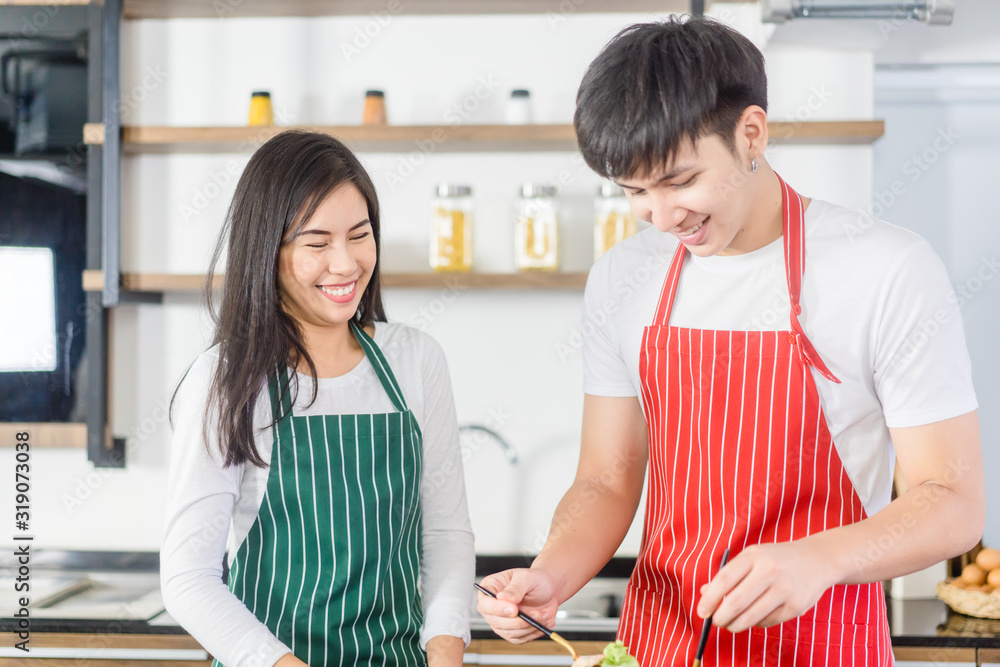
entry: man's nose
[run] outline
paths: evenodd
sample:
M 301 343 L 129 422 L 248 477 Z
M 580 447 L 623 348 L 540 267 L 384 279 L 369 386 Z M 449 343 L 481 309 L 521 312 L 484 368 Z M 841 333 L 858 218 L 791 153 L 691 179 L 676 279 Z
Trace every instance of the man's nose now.
M 661 231 L 667 232 L 672 230 L 686 218 L 688 211 L 669 199 L 665 198 L 653 203 L 651 210 L 650 222 Z

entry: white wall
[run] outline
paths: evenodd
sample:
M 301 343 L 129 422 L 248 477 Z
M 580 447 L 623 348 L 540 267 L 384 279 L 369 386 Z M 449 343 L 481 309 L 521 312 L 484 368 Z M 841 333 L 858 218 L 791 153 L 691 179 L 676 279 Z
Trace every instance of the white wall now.
M 483 79 L 497 85 L 465 123 L 500 122 L 507 93 L 517 86 L 531 89 L 538 122 L 570 122 L 578 79 L 594 55 L 620 28 L 646 15 L 578 15 L 551 17 L 394 17 L 349 64 L 340 46 L 374 23 L 372 18 L 148 21 L 125 25 L 123 79 L 125 121 L 130 124 L 236 125 L 244 122 L 251 90 L 270 89 L 283 123 L 357 123 L 365 88 L 385 88 L 390 122 L 447 124 L 446 110 L 471 99 Z M 492 444 L 471 447 L 466 471 L 478 548 L 481 553 L 536 551 L 555 506 L 574 474 L 582 407 L 580 354 L 559 355 L 557 344 L 572 344 L 580 316 L 581 292 L 463 292 L 455 302 L 440 310 L 439 291 L 390 290 L 387 296 L 390 317 L 412 323 L 422 307 L 439 313 L 425 328 L 444 345 L 449 358 L 461 422 L 485 422 L 491 413 L 503 415 L 502 434 L 517 448 L 522 462 L 511 467 Z M 195 295 L 168 295 L 163 305 L 125 306 L 114 311 L 113 430 L 129 437 L 127 470 L 95 472 L 80 451 L 35 452 L 35 525 L 39 548 L 158 549 L 171 433 L 163 411 L 179 376 L 210 339 L 210 329 Z M 512 268 L 511 208 L 516 187 L 523 181 L 554 181 L 567 170 L 569 182 L 562 194 L 565 268 L 583 271 L 589 264 L 592 198 L 597 180 L 573 154 L 435 154 L 393 191 L 384 174 L 398 168 L 402 155 L 363 155 L 384 200 L 384 263 L 391 271 L 424 267 L 431 187 L 440 180 L 470 183 L 476 192 L 475 252 L 478 269 L 502 271 Z M 226 171 L 239 172 L 249 155 L 128 156 L 124 161 L 123 262 L 125 271 L 202 272 L 234 185 Z M 870 52 L 778 45 L 767 53 L 772 82 L 771 117 L 780 120 L 872 117 Z M 768 159 L 804 193 L 862 208 L 871 200 L 872 148 L 861 147 L 772 147 Z M 633 530 L 621 553 L 637 553 L 639 535 Z
M 1000 507 L 1000 490 L 992 481 L 1000 467 L 1000 454 L 995 445 L 1000 434 L 1000 416 L 994 408 L 1000 403 L 1000 358 L 996 351 L 996 332 L 1000 324 L 1000 219 L 994 176 L 1000 167 L 1000 132 L 995 121 L 1000 115 L 1000 86 L 985 90 L 970 83 L 969 69 L 978 76 L 990 73 L 1000 83 L 1000 65 L 989 67 L 946 68 L 941 71 L 910 71 L 903 77 L 892 71 L 881 72 L 877 114 L 887 119 L 887 134 L 875 149 L 875 196 L 885 219 L 920 233 L 935 246 L 947 266 L 965 327 L 980 410 L 988 508 Z M 1000 515 L 988 511 L 984 543 L 1000 545 Z M 918 86 L 921 72 L 933 86 Z M 942 75 L 952 83 L 941 84 Z

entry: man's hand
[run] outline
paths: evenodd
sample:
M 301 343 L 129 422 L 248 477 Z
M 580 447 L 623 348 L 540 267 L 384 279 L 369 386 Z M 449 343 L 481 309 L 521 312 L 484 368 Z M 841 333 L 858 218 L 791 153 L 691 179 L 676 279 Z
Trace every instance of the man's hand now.
M 984 516 L 983 475 L 977 412 L 922 426 L 890 429 L 901 470 L 909 488 L 880 512 L 862 521 L 824 531 L 793 542 L 752 546 L 737 555 L 704 589 L 696 611 L 703 618 L 714 611 L 713 623 L 736 633 L 752 626 L 770 626 L 799 616 L 814 605 L 826 589 L 837 584 L 860 584 L 885 580 L 919 570 L 970 549 L 982 535 Z
M 309 667 L 306 663 L 300 660 L 291 653 L 287 653 L 276 662 L 274 667 Z
M 478 610 L 498 635 L 515 644 L 525 643 L 542 635 L 539 631 L 518 617 L 519 610 L 546 626 L 551 627 L 559 604 L 555 583 L 542 571 L 522 568 L 503 571 L 484 578 L 481 583 L 484 588 L 496 592 L 498 600 L 479 592 Z
M 826 590 L 836 583 L 838 578 L 837 568 L 806 538 L 794 542 L 750 546 L 735 557 L 701 590 L 702 595 L 697 608 L 698 615 L 705 618 L 714 613 L 713 623 L 734 633 L 744 631 L 753 626 L 766 627 L 778 624 L 801 615 L 814 606 Z

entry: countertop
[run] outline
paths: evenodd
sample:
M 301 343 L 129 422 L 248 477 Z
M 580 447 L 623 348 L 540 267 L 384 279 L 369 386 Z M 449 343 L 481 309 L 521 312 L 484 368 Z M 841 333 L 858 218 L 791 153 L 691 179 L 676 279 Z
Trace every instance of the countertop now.
M 895 600 L 886 596 L 892 640 L 895 647 L 978 648 L 1000 649 L 1000 620 L 977 619 L 951 612 L 941 600 Z M 154 553 L 40 551 L 32 554 L 31 575 L 91 572 L 117 572 L 131 576 L 145 575 L 158 582 L 158 555 Z M 31 633 L 87 633 L 180 635 L 187 633 L 164 612 L 149 618 L 130 618 L 127 609 L 123 609 L 122 617 L 102 620 L 88 619 L 31 618 Z M 566 618 L 557 622 L 561 634 L 569 639 L 607 641 L 613 640 L 617 626 L 617 618 Z M 634 562 L 630 559 L 614 559 L 594 583 L 583 590 L 596 599 L 605 599 L 609 591 L 621 590 Z M 527 559 L 522 556 L 482 556 L 477 559 L 477 571 L 481 576 L 509 567 L 526 565 Z M 473 618 L 473 639 L 496 638 L 480 618 Z M 10 556 L 2 556 L 0 560 L 0 575 L 9 577 L 12 573 Z M 8 617 L 0 619 L 0 632 L 16 632 L 16 621 Z M 569 600 L 563 609 L 574 607 Z

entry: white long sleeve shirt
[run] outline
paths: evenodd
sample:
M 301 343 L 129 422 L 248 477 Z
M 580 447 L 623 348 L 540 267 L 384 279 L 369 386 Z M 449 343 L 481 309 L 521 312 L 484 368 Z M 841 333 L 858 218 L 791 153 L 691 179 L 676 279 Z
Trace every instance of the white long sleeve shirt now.
M 257 468 L 251 464 L 223 467 L 213 419 L 204 435 L 209 385 L 219 358 L 217 347 L 200 354 L 179 389 L 173 411 L 174 424 L 164 537 L 161 552 L 161 584 L 166 610 L 206 649 L 228 667 L 269 667 L 290 650 L 227 588 L 222 578 L 222 565 L 227 546 L 230 565 L 253 524 L 265 492 L 269 468 Z M 430 336 L 402 324 L 376 322 L 374 339 L 387 360 L 423 434 L 421 591 L 424 610 L 421 646 L 434 636 L 451 634 L 468 642 L 475 562 L 473 536 L 467 510 L 458 427 L 448 369 L 443 350 Z M 394 412 L 394 408 L 367 358 L 347 374 L 334 378 L 319 378 L 317 400 L 309 407 L 314 380 L 298 373 L 299 390 L 292 408 L 295 416 Z M 254 421 L 257 448 L 265 463 L 270 461 L 273 439 L 270 400 L 265 386 L 257 397 Z

